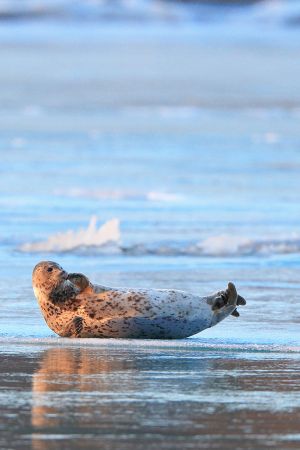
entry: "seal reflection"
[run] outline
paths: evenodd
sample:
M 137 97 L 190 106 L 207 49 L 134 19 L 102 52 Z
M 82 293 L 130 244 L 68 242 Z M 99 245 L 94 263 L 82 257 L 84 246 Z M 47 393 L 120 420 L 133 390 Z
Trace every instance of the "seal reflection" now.
M 67 349 L 57 348 L 46 351 L 41 360 L 40 368 L 36 372 L 33 377 L 33 394 L 32 425 L 35 427 L 55 427 L 66 422 L 66 413 L 71 414 L 73 423 L 74 420 L 81 422 L 83 416 L 94 415 L 95 409 L 93 402 L 91 398 L 95 393 L 100 396 L 106 392 L 111 391 L 111 378 L 105 375 L 124 372 L 129 364 L 124 360 L 111 358 L 108 352 L 101 351 L 101 357 L 96 351 L 82 348 L 78 349 Z M 81 393 L 92 393 L 85 398 L 85 402 L 82 402 Z M 59 401 L 63 398 L 63 402 Z
M 299 355 L 288 355 L 278 364 L 277 355 L 272 353 L 224 351 L 214 347 L 210 349 L 186 349 L 184 344 L 170 348 L 168 341 L 161 349 L 149 341 L 131 347 L 111 341 L 101 341 L 101 345 L 52 348 L 39 355 L 40 365 L 33 375 L 31 423 L 32 448 L 42 450 L 62 448 L 104 448 L 110 450 L 139 450 L 159 448 L 166 450 L 198 450 L 200 441 L 202 448 L 219 448 L 231 450 L 243 439 L 244 448 L 265 448 L 273 445 L 277 448 L 294 448 L 290 437 L 296 437 L 299 429 Z
M 67 441 L 69 446 L 83 444 L 86 440 L 89 446 L 103 438 L 106 442 L 123 443 L 126 449 L 134 437 L 135 446 L 142 439 L 143 433 L 159 433 L 163 428 L 162 439 L 165 433 L 164 429 L 168 423 L 173 428 L 182 415 L 176 403 L 170 404 L 169 400 L 175 401 L 183 379 L 178 379 L 178 371 L 190 380 L 187 385 L 192 390 L 190 373 L 195 370 L 195 360 L 183 356 L 179 363 L 177 352 L 164 354 L 161 350 L 134 350 L 107 348 L 68 348 L 53 348 L 43 353 L 38 370 L 34 373 L 32 390 L 33 394 L 31 423 L 33 428 L 32 445 L 34 449 L 51 449 L 57 439 Z M 201 372 L 209 370 L 213 362 L 206 359 L 197 361 L 198 378 L 192 377 L 197 386 L 203 383 Z

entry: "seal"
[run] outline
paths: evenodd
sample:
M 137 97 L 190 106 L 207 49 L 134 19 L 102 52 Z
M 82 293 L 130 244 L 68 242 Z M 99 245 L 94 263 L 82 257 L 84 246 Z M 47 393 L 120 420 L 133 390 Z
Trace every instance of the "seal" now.
M 235 316 L 240 315 L 235 308 L 239 305 L 246 305 L 243 297 L 239 296 L 233 283 L 229 282 L 227 289 L 205 297 L 178 290 L 156 289 L 113 288 L 91 283 L 85 275 L 78 273 L 68 273 L 57 263 L 50 261 L 42 261 L 36 265 L 33 271 L 33 289 L 45 320 L 49 327 L 58 335 L 64 337 L 138 338 L 161 339 L 177 339 L 191 336 L 217 324 L 231 314 Z

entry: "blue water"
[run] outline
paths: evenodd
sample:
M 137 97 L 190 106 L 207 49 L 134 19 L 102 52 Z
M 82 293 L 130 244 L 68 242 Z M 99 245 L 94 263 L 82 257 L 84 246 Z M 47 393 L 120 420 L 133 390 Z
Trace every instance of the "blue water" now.
M 55 13 L 51 10 L 53 2 L 44 2 L 37 18 L 35 2 L 12 2 L 0 11 L 0 193 L 0 336 L 1 398 L 0 448 L 95 448 L 101 442 L 106 449 L 299 448 L 300 262 L 300 90 L 300 61 L 299 2 L 262 2 L 242 7 L 226 7 L 185 5 L 175 2 L 139 2 L 97 3 L 57 1 Z M 234 316 L 190 339 L 175 342 L 86 340 L 77 341 L 57 338 L 44 323 L 31 288 L 31 272 L 35 264 L 43 258 L 57 261 L 68 271 L 84 272 L 92 281 L 107 285 L 182 289 L 204 295 L 224 288 L 232 280 L 247 301 L 237 320 Z
M 275 343 L 300 345 L 299 316 L 293 305 L 298 302 L 299 283 L 298 276 L 300 258 L 299 207 L 299 170 L 300 166 L 298 112 L 294 110 L 262 111 L 196 109 L 182 114 L 174 107 L 166 117 L 163 111 L 150 108 L 140 114 L 138 109 L 125 113 L 100 111 L 92 114 L 91 122 L 97 122 L 97 135 L 90 136 L 88 130 L 96 125 L 83 118 L 82 130 L 72 130 L 73 117 L 80 112 L 67 111 L 59 121 L 59 132 L 49 131 L 48 116 L 55 114 L 45 111 L 35 119 L 43 130 L 2 133 L 1 140 L 2 151 L 1 198 L 1 225 L 2 297 L 1 335 L 42 337 L 52 335 L 43 325 L 31 289 L 31 269 L 41 259 L 54 259 L 70 271 L 82 271 L 96 282 L 112 285 L 179 288 L 205 295 L 223 287 L 232 279 L 249 302 L 238 320 L 231 318 L 201 335 L 233 342 Z M 98 218 L 97 227 L 113 218 L 120 220 L 120 240 L 99 247 L 91 235 L 91 246 L 83 246 L 79 237 L 70 248 L 65 245 L 65 235 L 59 238 L 60 248 L 43 244 L 52 236 L 72 230 L 77 233 L 80 228 L 86 229 L 92 215 Z M 34 246 L 37 242 L 42 244 L 38 253 Z M 13 313 L 14 321 L 7 320 Z M 149 132 L 149 122 L 154 130 Z

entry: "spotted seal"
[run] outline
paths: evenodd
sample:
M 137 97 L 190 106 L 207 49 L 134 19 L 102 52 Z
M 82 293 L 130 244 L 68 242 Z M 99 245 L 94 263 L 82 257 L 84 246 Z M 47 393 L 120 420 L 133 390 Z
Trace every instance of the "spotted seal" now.
M 239 296 L 233 283 L 228 283 L 227 289 L 209 296 L 203 297 L 182 291 L 165 289 L 148 289 L 112 288 L 100 285 L 92 284 L 85 275 L 78 273 L 67 273 L 59 264 L 49 261 L 42 261 L 36 265 L 33 271 L 33 289 L 47 324 L 54 332 L 63 337 L 140 338 L 163 339 L 174 339 L 188 337 L 215 325 L 231 314 L 239 316 L 235 306 L 247 304 L 245 300 Z

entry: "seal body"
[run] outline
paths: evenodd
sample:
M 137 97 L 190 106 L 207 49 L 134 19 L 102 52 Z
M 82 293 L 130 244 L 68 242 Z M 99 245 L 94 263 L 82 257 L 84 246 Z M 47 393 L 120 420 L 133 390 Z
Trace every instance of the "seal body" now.
M 63 337 L 141 338 L 158 339 L 174 339 L 188 337 L 216 324 L 231 314 L 237 315 L 236 306 L 247 303 L 242 297 L 238 296 L 234 285 L 230 282 L 227 289 L 206 297 L 202 297 L 179 290 L 114 288 L 93 284 L 82 274 L 68 274 L 57 263 L 46 261 L 36 265 L 33 272 L 33 288 L 44 317 L 48 325 L 54 332 Z

